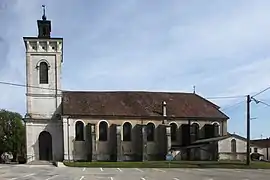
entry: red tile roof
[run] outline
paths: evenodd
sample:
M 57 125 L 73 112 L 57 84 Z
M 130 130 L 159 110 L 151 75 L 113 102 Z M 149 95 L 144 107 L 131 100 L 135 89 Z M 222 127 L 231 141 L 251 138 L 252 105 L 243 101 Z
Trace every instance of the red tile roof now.
M 182 93 L 160 92 L 120 91 L 110 92 L 93 92 L 63 91 L 62 111 L 63 115 L 84 116 L 118 116 L 141 117 L 162 117 L 162 102 L 166 100 L 167 106 L 167 117 L 190 118 L 206 118 L 229 119 L 226 115 L 220 111 L 218 106 L 205 99 L 198 95 L 191 93 Z

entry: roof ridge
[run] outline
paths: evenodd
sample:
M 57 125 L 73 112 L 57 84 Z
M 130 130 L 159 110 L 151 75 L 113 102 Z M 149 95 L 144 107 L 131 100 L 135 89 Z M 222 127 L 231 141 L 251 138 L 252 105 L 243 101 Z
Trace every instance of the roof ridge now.
M 100 91 L 95 90 L 83 91 L 78 90 L 74 91 L 70 90 L 65 90 L 67 91 L 63 91 L 61 92 L 68 93 L 158 93 L 175 94 L 183 94 L 196 95 L 193 93 L 185 92 L 181 92 L 165 91 L 146 91 L 140 90 L 142 91 L 130 90 L 98 90 Z

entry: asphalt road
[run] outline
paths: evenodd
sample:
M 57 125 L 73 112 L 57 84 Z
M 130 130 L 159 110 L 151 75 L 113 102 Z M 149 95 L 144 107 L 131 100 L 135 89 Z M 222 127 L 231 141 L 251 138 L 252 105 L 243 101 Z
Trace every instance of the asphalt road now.
M 125 168 L 78 168 L 62 167 L 64 168 L 50 166 L 34 165 L 0 165 L 0 180 L 259 180 L 270 180 L 270 170 L 258 170 L 216 169 L 177 169 L 173 168 L 169 169 L 151 168 L 146 169 L 132 168 L 127 169 Z

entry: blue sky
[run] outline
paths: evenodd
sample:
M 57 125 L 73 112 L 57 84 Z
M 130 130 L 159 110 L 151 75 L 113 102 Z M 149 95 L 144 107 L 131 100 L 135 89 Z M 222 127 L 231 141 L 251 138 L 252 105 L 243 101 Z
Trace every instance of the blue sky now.
M 62 85 L 64 90 L 142 90 L 192 92 L 194 84 L 197 93 L 205 97 L 212 97 L 254 94 L 270 86 L 270 13 L 269 9 L 270 1 L 266 0 L 218 0 L 214 1 L 206 0 L 165 0 L 72 0 L 0 0 L 0 20 L 1 24 L 0 33 L 0 81 L 11 82 L 25 84 L 25 54 L 22 36 L 37 36 L 36 20 L 41 18 L 42 11 L 41 5 L 46 3 L 48 19 L 52 20 L 52 36 L 64 37 L 64 59 L 62 79 Z M 228 130 L 245 136 L 245 98 L 236 98 L 234 99 L 210 99 L 221 107 L 230 118 Z M 251 122 L 251 138 L 269 137 L 270 118 L 270 107 L 260 104 L 251 103 L 251 117 L 256 117 Z M 19 112 L 25 115 L 25 88 L 1 85 L 0 107 Z M 255 98 L 270 104 L 270 90 L 261 94 Z

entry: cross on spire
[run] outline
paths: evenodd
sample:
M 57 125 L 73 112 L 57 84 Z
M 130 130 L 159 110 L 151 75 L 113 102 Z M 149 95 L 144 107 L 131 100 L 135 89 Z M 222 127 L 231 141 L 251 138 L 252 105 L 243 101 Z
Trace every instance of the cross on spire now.
M 45 5 L 42 5 L 43 12 L 42 19 L 43 20 L 45 21 L 46 19 L 46 12 Z

